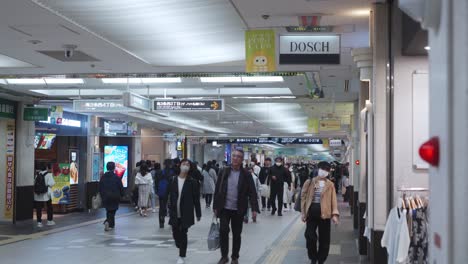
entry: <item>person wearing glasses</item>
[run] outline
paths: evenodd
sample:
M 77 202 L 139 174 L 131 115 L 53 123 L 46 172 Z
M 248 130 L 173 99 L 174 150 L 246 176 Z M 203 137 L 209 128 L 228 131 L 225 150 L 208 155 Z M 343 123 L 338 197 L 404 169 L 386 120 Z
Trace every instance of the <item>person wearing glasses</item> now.
M 241 243 L 241 235 L 243 224 L 243 220 L 247 210 L 249 200 L 252 211 L 252 218 L 255 220 L 259 211 L 257 196 L 257 192 L 255 186 L 252 176 L 242 167 L 242 163 L 244 156 L 243 150 L 237 149 L 232 153 L 232 162 L 230 167 L 224 168 L 216 184 L 213 207 L 215 215 L 220 219 L 220 230 L 221 258 L 217 264 L 225 264 L 229 262 L 228 253 L 229 255 L 229 234 L 231 226 L 233 236 L 233 245 L 231 258 L 232 258 L 231 264 L 238 264 L 239 254 Z

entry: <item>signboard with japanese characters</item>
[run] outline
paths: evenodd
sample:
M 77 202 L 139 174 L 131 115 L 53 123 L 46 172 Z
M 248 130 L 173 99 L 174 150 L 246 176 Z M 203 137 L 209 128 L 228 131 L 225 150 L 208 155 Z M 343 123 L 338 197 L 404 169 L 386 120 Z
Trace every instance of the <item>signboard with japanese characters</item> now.
M 125 107 L 123 101 L 124 100 L 104 100 L 98 99 L 100 100 L 74 100 L 73 103 L 74 112 L 82 112 L 86 113 L 99 112 L 109 113 L 109 112 L 113 113 L 132 112 L 138 112 L 138 110 Z
M 239 144 L 323 144 L 322 140 L 318 138 L 305 138 L 287 137 L 283 138 L 273 137 L 267 137 L 257 138 L 252 137 L 248 138 L 236 138 L 224 139 L 208 140 L 207 143 L 211 143 L 216 140 L 218 144 L 234 143 Z
M 14 102 L 3 99 L 0 99 L 0 117 L 2 117 L 14 119 L 16 118 L 16 106 Z
M 196 111 L 201 112 L 224 112 L 224 99 L 206 99 L 192 100 L 188 99 L 160 100 L 153 100 L 153 111 L 161 111 L 192 112 Z
M 5 168 L 6 172 L 5 183 L 5 198 L 4 215 L 4 219 L 9 220 L 13 220 L 14 198 L 14 193 L 15 187 L 14 180 L 15 180 L 14 176 L 15 172 L 14 161 L 15 134 L 15 121 L 8 121 L 6 127 L 7 136 L 6 157 L 6 164 Z

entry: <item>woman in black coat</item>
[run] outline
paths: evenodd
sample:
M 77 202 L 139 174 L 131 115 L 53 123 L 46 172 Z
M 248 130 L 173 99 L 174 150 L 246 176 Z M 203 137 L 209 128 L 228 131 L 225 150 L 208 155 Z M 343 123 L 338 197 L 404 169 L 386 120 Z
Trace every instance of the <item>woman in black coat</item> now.
M 115 228 L 115 214 L 119 207 L 120 199 L 124 193 L 123 185 L 121 179 L 114 173 L 115 167 L 115 162 L 108 162 L 106 166 L 107 171 L 101 178 L 99 185 L 99 192 L 101 196 L 103 206 L 106 210 L 106 215 L 107 217 L 105 223 L 105 231 L 109 231 Z
M 180 162 L 180 175 L 172 177 L 169 187 L 169 206 L 170 218 L 169 223 L 172 227 L 173 237 L 175 241 L 177 248 L 179 248 L 179 259 L 176 263 L 181 264 L 185 263 L 185 260 L 187 248 L 187 233 L 189 228 L 195 223 L 194 216 L 194 211 L 196 214 L 197 220 L 200 221 L 201 217 L 199 186 L 198 181 L 190 177 L 189 173 L 192 165 L 190 161 L 185 159 Z

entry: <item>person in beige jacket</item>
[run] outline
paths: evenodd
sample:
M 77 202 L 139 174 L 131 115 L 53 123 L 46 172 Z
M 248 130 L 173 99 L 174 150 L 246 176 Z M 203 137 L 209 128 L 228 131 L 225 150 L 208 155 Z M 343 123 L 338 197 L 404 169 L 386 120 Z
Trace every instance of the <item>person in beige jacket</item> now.
M 308 255 L 312 264 L 321 263 L 325 263 L 329 253 L 331 228 L 331 221 L 338 225 L 339 217 L 339 213 L 337 205 L 336 193 L 334 183 L 327 179 L 332 166 L 327 162 L 320 162 L 318 165 L 318 176 L 312 179 L 307 180 L 303 187 L 301 197 L 301 203 L 302 221 L 307 224 L 305 235 L 307 243 Z M 317 251 L 317 239 L 319 243 Z M 318 240 L 317 237 L 317 228 L 318 230 Z

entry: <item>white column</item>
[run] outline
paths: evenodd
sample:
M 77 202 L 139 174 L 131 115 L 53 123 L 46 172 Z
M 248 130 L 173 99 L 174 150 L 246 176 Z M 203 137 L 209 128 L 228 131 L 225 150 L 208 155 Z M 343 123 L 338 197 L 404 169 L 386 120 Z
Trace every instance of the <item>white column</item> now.
M 15 164 L 16 176 L 16 187 L 27 186 L 34 186 L 34 172 L 35 150 L 34 146 L 35 124 L 33 121 L 23 121 L 24 103 L 18 103 L 18 107 L 16 123 L 16 160 L 17 164 Z

